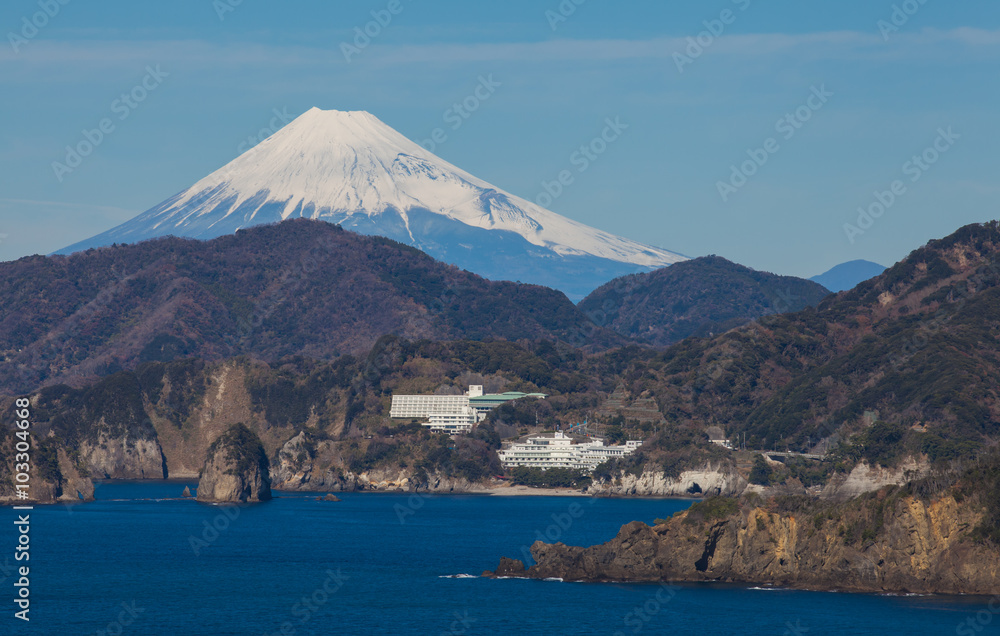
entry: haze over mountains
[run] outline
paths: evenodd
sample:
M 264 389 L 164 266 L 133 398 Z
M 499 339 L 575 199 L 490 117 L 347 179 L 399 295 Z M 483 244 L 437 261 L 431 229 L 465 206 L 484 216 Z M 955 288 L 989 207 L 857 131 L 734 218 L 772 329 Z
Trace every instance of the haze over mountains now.
M 115 243 L 130 243 L 169 235 L 202 239 L 219 237 L 243 228 L 301 217 L 328 221 L 362 234 L 383 236 L 418 248 L 441 261 L 454 264 L 492 280 L 515 280 L 549 286 L 577 301 L 599 285 L 620 275 L 646 271 L 685 260 L 680 254 L 642 244 L 572 221 L 494 186 L 437 157 L 366 112 L 324 111 L 314 107 L 255 147 L 182 192 L 117 227 L 58 251 L 63 254 Z
M 873 278 L 884 272 L 887 268 L 877 263 L 865 260 L 852 260 L 835 266 L 822 274 L 810 278 L 810 280 L 822 285 L 831 291 L 836 292 L 852 289 L 860 283 Z

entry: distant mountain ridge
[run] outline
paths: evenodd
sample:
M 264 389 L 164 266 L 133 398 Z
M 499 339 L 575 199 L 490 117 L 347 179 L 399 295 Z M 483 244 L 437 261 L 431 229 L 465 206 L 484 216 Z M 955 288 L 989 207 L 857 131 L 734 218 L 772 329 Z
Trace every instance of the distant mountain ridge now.
M 682 261 L 687 257 L 583 225 L 502 190 L 444 161 L 366 112 L 324 111 L 314 107 L 250 150 L 182 192 L 117 227 L 58 251 L 63 254 L 115 243 L 129 243 L 170 235 L 203 239 L 217 238 L 244 228 L 296 218 L 322 219 L 362 234 L 383 236 L 418 248 L 441 261 L 454 264 L 492 280 L 515 280 L 550 286 L 578 299 L 604 282 L 622 274 L 644 271 Z
M 82 252 L 68 257 L 31 257 L 0 264 L 0 351 L 6 364 L 0 366 L 0 390 L 17 391 L 55 382 L 79 384 L 143 362 L 195 356 L 211 360 L 247 354 L 271 360 L 292 354 L 327 360 L 340 354 L 367 352 L 383 334 L 434 340 L 461 339 L 571 339 L 576 346 L 616 344 L 622 340 L 612 333 L 596 327 L 560 292 L 539 286 L 490 281 L 434 260 L 417 250 L 385 238 L 361 236 L 328 223 L 299 219 L 242 231 L 206 242 L 172 238 Z
M 704 336 L 719 333 L 766 315 L 798 311 L 819 302 L 830 292 L 817 283 L 790 276 L 780 276 L 751 269 L 717 256 L 708 256 L 694 259 L 652 272 L 627 276 L 607 283 L 590 294 L 577 306 L 596 323 L 606 326 L 625 337 L 656 346 L 670 345 L 690 336 Z
M 706 427 L 719 427 L 728 439 L 740 438 L 748 449 L 786 449 L 826 455 L 821 463 L 791 458 L 771 486 L 789 494 L 824 484 L 826 496 L 862 492 L 845 486 L 856 476 L 876 490 L 880 480 L 973 464 L 1000 441 L 1000 335 L 1000 222 L 968 226 L 918 249 L 880 276 L 798 312 L 768 315 L 714 337 L 690 338 L 661 350 L 642 346 L 612 347 L 625 339 L 594 326 L 559 293 L 530 286 L 487 282 L 385 239 L 357 236 L 322 223 L 299 220 L 245 231 L 206 243 L 173 239 L 92 251 L 69 258 L 28 258 L 0 267 L 0 294 L 11 302 L 0 310 L 3 389 L 9 393 L 20 369 L 39 372 L 46 387 L 31 396 L 51 475 L 56 456 L 70 482 L 80 475 L 128 479 L 197 474 L 204 462 L 204 450 L 225 428 L 243 422 L 256 432 L 289 486 L 319 489 L 368 488 L 358 476 L 378 469 L 375 480 L 399 480 L 403 466 L 416 484 L 455 485 L 433 475 L 474 479 L 499 474 L 494 450 L 523 427 L 587 421 L 601 433 L 645 439 L 642 449 L 603 472 L 605 477 L 665 479 L 710 458 L 734 466 L 734 455 L 707 440 Z M 388 421 L 389 394 L 460 391 L 470 384 L 549 394 L 542 404 L 511 410 L 462 441 L 434 440 L 418 425 Z M 1000 500 L 991 494 L 992 510 L 983 527 L 997 541 Z M 719 268 L 730 279 L 739 266 L 713 257 L 690 266 Z M 654 414 L 653 422 L 630 417 L 628 405 L 641 402 Z M 449 337 L 481 338 L 447 341 L 425 336 L 422 328 Z M 588 350 L 568 348 L 589 332 Z M 339 349 L 357 354 L 318 359 Z M 0 444 L 0 460 L 14 451 Z M 372 333 L 385 332 L 368 348 Z M 70 380 L 80 389 L 57 385 Z
M 710 339 L 688 339 L 667 349 L 656 361 L 643 363 L 643 372 L 629 389 L 634 394 L 651 391 L 667 419 L 682 424 L 719 426 L 729 435 L 744 434 L 750 448 L 827 449 L 855 434 L 863 436 L 844 453 L 888 466 L 905 456 L 929 458 L 933 462 L 967 457 L 977 449 L 1000 441 L 1000 336 L 995 326 L 1000 307 L 1000 221 L 965 226 L 944 239 L 932 240 L 880 275 L 847 291 L 826 297 L 813 309 L 767 317 Z
M 838 265 L 820 275 L 814 276 L 809 279 L 825 287 L 833 292 L 837 292 L 852 289 L 860 283 L 873 278 L 883 273 L 887 268 L 877 263 L 865 260 L 853 260 Z

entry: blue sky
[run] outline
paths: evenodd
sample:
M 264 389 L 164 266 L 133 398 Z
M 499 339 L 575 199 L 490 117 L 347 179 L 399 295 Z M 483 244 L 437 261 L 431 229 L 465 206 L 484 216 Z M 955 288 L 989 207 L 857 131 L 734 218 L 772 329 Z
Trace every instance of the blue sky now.
M 40 0 L 60 8 L 35 35 L 23 23 L 41 10 L 39 1 L 9 0 L 0 5 L 0 87 L 0 260 L 53 251 L 131 218 L 217 169 L 276 123 L 313 107 L 369 111 L 418 142 L 443 127 L 449 137 L 434 150 L 445 159 L 511 192 L 535 200 L 562 170 L 573 168 L 570 156 L 601 133 L 606 118 L 617 118 L 629 128 L 548 206 L 558 213 L 615 233 L 690 255 L 718 254 L 758 269 L 809 277 L 845 260 L 865 258 L 889 265 L 932 238 L 944 236 L 963 224 L 997 218 L 999 125 L 1000 7 L 997 2 L 756 0 L 610 2 L 606 0 L 483 3 L 399 0 L 400 12 L 348 61 L 342 50 L 391 0 L 348 2 L 178 1 L 155 3 Z M 52 165 L 108 116 L 115 127 L 77 167 L 57 178 Z M 501 84 L 456 130 L 445 118 L 450 107 L 473 93 L 481 75 Z M 149 67 L 160 77 L 142 99 L 124 107 L 119 96 L 142 84 Z M 881 214 L 859 223 L 860 205 Z

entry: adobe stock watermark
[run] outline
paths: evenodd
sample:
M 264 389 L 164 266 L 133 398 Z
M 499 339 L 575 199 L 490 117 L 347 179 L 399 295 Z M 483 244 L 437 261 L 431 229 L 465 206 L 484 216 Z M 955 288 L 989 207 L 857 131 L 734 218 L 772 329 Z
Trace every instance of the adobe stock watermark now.
M 393 509 L 397 516 L 398 521 L 401 525 L 405 525 L 407 517 L 414 515 L 424 506 L 428 497 L 426 494 L 414 493 L 407 500 L 405 505 L 400 503 L 394 504 Z
M 704 30 L 700 31 L 697 35 L 687 37 L 683 52 L 677 50 L 672 54 L 672 58 L 679 73 L 683 74 L 686 66 L 691 65 L 724 34 L 727 28 L 736 22 L 739 14 L 732 9 L 726 8 L 721 11 L 717 18 L 703 21 Z M 731 0 L 741 13 L 747 10 L 752 5 L 752 0 Z
M 550 544 L 559 542 L 567 531 L 571 529 L 578 519 L 584 516 L 587 511 L 585 507 L 576 501 L 569 504 L 564 512 L 553 513 L 551 517 L 552 523 L 543 530 L 536 529 L 535 540 Z M 533 560 L 529 545 L 521 545 L 522 560 L 526 565 Z M 592 505 L 597 501 L 597 497 L 590 496 L 588 505 Z
M 629 125 L 622 123 L 619 115 L 613 118 L 605 118 L 605 126 L 601 133 L 589 142 L 581 146 L 569 156 L 569 163 L 578 175 L 586 172 L 608 149 L 611 145 L 621 137 L 623 132 L 628 129 Z M 534 197 L 534 202 L 541 207 L 546 208 L 562 195 L 568 187 L 575 183 L 576 178 L 572 169 L 565 169 L 560 171 L 552 181 L 544 180 L 541 183 L 543 190 Z
M 844 223 L 843 228 L 848 241 L 852 244 L 869 229 L 908 192 L 908 187 L 903 179 L 898 179 L 890 183 L 888 189 L 875 191 L 871 202 L 867 205 L 859 206 L 856 224 Z M 903 174 L 911 184 L 916 183 L 950 150 L 961 137 L 949 127 L 937 129 L 938 135 L 930 145 L 904 163 L 901 169 Z
M 1000 263 L 992 259 L 980 268 L 965 281 L 965 285 L 957 285 L 954 292 L 956 299 L 952 301 L 953 305 L 947 307 L 943 305 L 932 315 L 921 321 L 915 334 L 905 339 L 898 352 L 891 354 L 889 360 L 895 372 L 899 372 L 912 358 L 916 353 L 924 349 L 930 342 L 930 338 L 940 332 L 971 298 L 983 290 L 995 286 L 1000 277 Z
M 188 537 L 189 544 L 195 556 L 200 556 L 201 552 L 216 542 L 219 538 L 241 514 L 241 510 L 246 504 L 220 506 L 222 510 L 211 521 L 203 519 L 203 528 L 199 536 L 192 534 Z
M 68 516 L 73 516 L 75 508 L 86 501 L 84 494 L 77 490 L 77 499 L 72 501 L 63 501 L 61 504 Z M 88 494 L 93 500 L 97 499 L 96 495 L 102 484 L 99 482 L 93 484 L 93 490 Z M 144 425 L 152 426 L 152 422 L 148 417 L 144 421 Z
M 113 266 L 109 271 L 117 278 L 112 285 L 103 287 L 97 296 L 49 331 L 44 337 L 24 348 L 17 357 L 16 374 L 19 381 L 29 390 L 43 378 L 42 372 L 50 367 L 52 360 L 58 358 L 67 342 L 78 336 L 94 321 L 101 319 L 100 312 L 108 309 L 128 288 L 135 275 L 127 275 Z
M 384 9 L 370 11 L 372 19 L 362 26 L 356 26 L 353 31 L 355 36 L 351 42 L 344 41 L 340 42 L 340 49 L 346 62 L 350 63 L 353 59 L 359 55 L 371 44 L 374 39 L 379 37 L 391 23 L 395 17 L 402 13 L 405 8 L 402 0 L 389 0 Z
M 119 605 L 122 609 L 117 616 L 116 620 L 109 622 L 105 628 L 94 632 L 94 636 L 118 636 L 124 633 L 125 629 L 133 624 L 140 615 L 146 611 L 145 608 L 138 606 L 134 599 L 130 602 L 123 602 Z
M 880 19 L 876 25 L 880 32 L 884 41 L 888 42 L 892 34 L 897 33 L 912 19 L 929 0 L 905 0 L 899 4 L 893 4 L 891 13 L 888 20 Z
M 648 625 L 675 597 L 679 588 L 665 583 L 660 583 L 657 592 L 650 598 L 641 604 L 634 607 L 623 617 L 623 624 L 629 631 L 621 630 L 615 632 L 615 636 L 626 636 L 626 634 L 637 634 L 642 632 Z M 655 631 L 660 634 L 660 629 Z
M 289 113 L 286 106 L 279 111 L 277 108 L 271 109 L 274 115 L 269 121 L 267 127 L 262 128 L 254 135 L 248 136 L 237 148 L 237 152 L 241 154 L 254 147 L 275 133 L 295 118 L 294 116 Z
M 8 39 L 14 53 L 19 55 L 21 48 L 38 35 L 61 11 L 63 7 L 69 4 L 71 0 L 38 0 L 37 5 L 41 9 L 28 16 L 22 16 L 21 27 L 18 31 L 8 31 Z
M 117 125 L 112 117 L 105 117 L 100 120 L 95 128 L 82 130 L 82 139 L 75 144 L 66 146 L 66 155 L 63 162 L 53 160 L 52 167 L 56 179 L 61 183 L 66 176 L 81 166 L 84 160 L 88 157 L 113 133 L 117 130 Z M 111 113 L 118 115 L 117 121 L 125 121 L 140 104 L 146 100 L 150 94 L 158 88 L 169 74 L 161 70 L 158 64 L 154 67 L 149 66 L 145 68 L 146 73 L 139 82 L 128 91 L 123 93 L 110 104 Z
M 996 596 L 991 599 L 986 608 L 979 611 L 974 615 L 961 622 L 956 628 L 956 634 L 959 636 L 977 636 L 984 633 L 987 627 L 991 625 L 1000 613 L 1000 596 Z
M 456 285 L 446 285 L 440 294 L 425 304 L 427 310 L 415 319 L 414 323 L 417 330 L 433 330 L 437 321 L 441 315 L 447 312 L 472 294 L 479 293 L 469 284 L 463 283 Z
M 213 0 L 212 5 L 220 22 L 225 20 L 226 14 L 233 12 L 242 4 L 243 0 Z
M 0 584 L 5 584 L 11 576 L 18 574 L 18 568 L 10 562 L 10 558 L 8 556 L 1 565 L 0 563 L 0 579 Z
M 464 636 L 472 626 L 478 619 L 470 617 L 467 609 L 461 613 L 454 611 L 452 615 L 455 619 L 449 624 L 449 630 L 440 632 L 440 636 Z
M 335 594 L 342 588 L 349 577 L 343 574 L 340 568 L 335 569 L 327 569 L 325 573 L 326 577 L 322 583 L 318 585 L 312 593 L 303 597 L 291 607 L 290 612 L 295 621 L 289 620 L 283 622 L 278 631 L 273 632 L 266 636 L 293 636 L 298 633 L 298 628 L 304 625 L 314 618 L 321 608 L 326 605 Z
M 549 9 L 545 11 L 544 15 L 549 25 L 551 31 L 555 32 L 561 23 L 567 22 L 570 17 L 574 15 L 579 7 L 586 3 L 587 0 L 562 0 L 555 9 Z
M 770 157 L 780 151 L 782 147 L 777 137 L 768 137 L 759 147 L 746 150 L 748 158 L 738 165 L 731 165 L 730 179 L 717 181 L 716 188 L 723 202 L 728 202 L 732 195 L 738 192 L 769 161 Z M 834 93 L 826 89 L 825 84 L 810 87 L 810 93 L 805 102 L 779 119 L 773 127 L 785 142 L 790 140 L 810 121 L 816 113 L 822 110 Z
M 226 342 L 234 346 L 243 342 L 258 328 L 280 307 L 304 285 L 310 280 L 310 274 L 320 268 L 336 251 L 339 244 L 332 236 L 325 235 L 317 240 L 316 244 L 291 267 L 283 272 L 273 285 L 269 286 L 269 291 L 257 299 L 250 314 L 236 319 L 237 333 L 226 335 Z
M 492 73 L 485 76 L 480 75 L 476 84 L 469 94 L 446 109 L 442 115 L 442 120 L 452 132 L 459 130 L 470 117 L 480 109 L 485 102 L 492 98 L 502 83 L 494 80 Z M 420 142 L 421 146 L 430 152 L 435 152 L 437 148 L 448 140 L 448 133 L 445 127 L 438 127 L 433 130 L 429 137 Z

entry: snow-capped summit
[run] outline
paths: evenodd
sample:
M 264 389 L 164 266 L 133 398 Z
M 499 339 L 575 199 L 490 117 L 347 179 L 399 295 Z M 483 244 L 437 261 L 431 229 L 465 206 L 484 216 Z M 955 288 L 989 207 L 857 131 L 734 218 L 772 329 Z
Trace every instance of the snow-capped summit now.
M 634 242 L 571 220 L 504 191 L 439 158 L 365 111 L 347 112 L 312 108 L 264 141 L 184 191 L 116 228 L 60 251 L 66 253 L 117 242 L 132 242 L 167 235 L 209 239 L 251 226 L 302 217 L 325 220 L 365 234 L 383 235 L 414 246 L 438 258 L 491 278 L 535 282 L 560 289 L 577 298 L 614 276 L 668 265 L 685 259 L 678 254 Z

